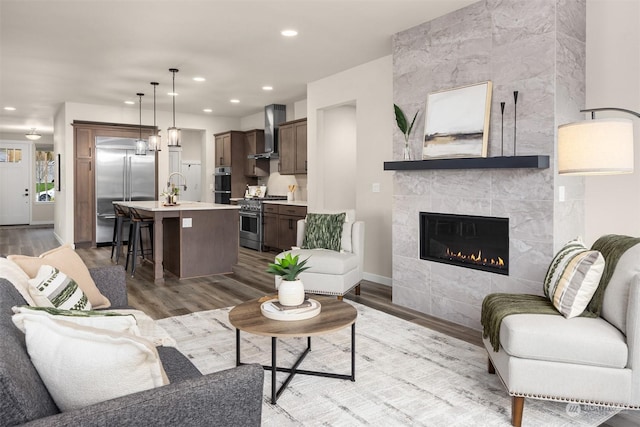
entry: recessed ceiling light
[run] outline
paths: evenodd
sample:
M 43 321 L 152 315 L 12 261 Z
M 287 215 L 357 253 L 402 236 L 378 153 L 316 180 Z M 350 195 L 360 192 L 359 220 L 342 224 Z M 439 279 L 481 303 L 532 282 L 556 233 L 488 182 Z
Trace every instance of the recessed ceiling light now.
M 3 110 L 10 111 L 15 111 L 16 109 L 15 107 L 7 106 L 3 108 L 5 109 Z
M 179 94 L 175 92 L 170 92 L 168 93 L 167 94 L 167 95 L 172 96 L 178 96 Z
M 261 88 L 265 91 L 269 91 L 273 90 L 273 87 L 271 86 L 264 86 Z
M 207 80 L 203 77 L 195 76 L 197 77 L 193 77 L 193 80 L 199 82 L 203 82 Z
M 203 112 L 207 113 L 211 113 L 212 111 L 213 110 L 209 108 L 205 108 L 204 110 L 203 108 Z
M 135 102 L 130 100 L 126 100 L 125 102 L 124 100 L 124 103 L 130 105 L 134 105 L 135 103 Z
M 285 36 L 286 37 L 293 37 L 298 35 L 298 33 L 296 30 L 290 29 L 286 29 L 281 31 L 281 35 Z
M 238 99 L 231 99 L 230 102 L 233 103 L 238 103 L 241 101 Z

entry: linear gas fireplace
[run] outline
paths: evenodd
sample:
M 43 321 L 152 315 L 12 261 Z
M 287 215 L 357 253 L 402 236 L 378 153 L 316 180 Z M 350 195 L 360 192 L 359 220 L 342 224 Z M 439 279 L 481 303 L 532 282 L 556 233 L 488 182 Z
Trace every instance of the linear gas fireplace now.
M 420 212 L 420 259 L 444 263 L 501 274 L 508 275 L 509 269 L 509 218 L 503 218 Z

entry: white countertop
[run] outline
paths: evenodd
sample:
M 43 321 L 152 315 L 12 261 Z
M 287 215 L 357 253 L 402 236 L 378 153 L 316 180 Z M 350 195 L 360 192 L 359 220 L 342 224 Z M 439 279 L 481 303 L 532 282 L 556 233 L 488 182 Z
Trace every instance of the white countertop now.
M 306 207 L 307 205 L 307 201 L 297 201 L 277 200 L 264 200 L 264 202 L 262 203 L 269 204 L 285 205 L 296 206 L 302 206 Z
M 210 203 L 186 201 L 179 201 L 177 205 L 173 205 L 165 206 L 165 201 L 133 201 L 129 202 L 121 201 L 115 201 L 112 203 L 122 205 L 120 206 L 130 207 L 147 211 L 179 211 L 202 210 L 237 210 L 241 207 L 236 205 Z

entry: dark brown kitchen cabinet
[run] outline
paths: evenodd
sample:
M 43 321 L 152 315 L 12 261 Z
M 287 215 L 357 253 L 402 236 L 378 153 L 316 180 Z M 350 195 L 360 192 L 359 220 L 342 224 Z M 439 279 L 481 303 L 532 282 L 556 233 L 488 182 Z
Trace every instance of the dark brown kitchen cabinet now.
M 220 167 L 224 166 L 231 167 L 231 159 L 232 161 L 231 153 L 232 147 L 231 149 L 232 136 L 235 134 L 232 132 L 226 132 L 228 133 L 219 134 L 215 135 L 215 167 Z
M 269 159 L 256 159 L 250 158 L 247 156 L 265 152 L 264 151 L 264 130 L 258 129 L 245 132 L 246 141 L 245 144 L 245 165 L 244 170 L 246 176 L 255 177 L 264 177 L 269 175 Z
M 279 126 L 279 174 L 307 174 L 307 118 L 284 123 Z
M 239 131 L 227 131 L 222 133 L 214 134 L 215 142 L 215 146 L 214 150 L 215 154 L 215 167 L 231 167 L 231 198 L 236 198 L 243 197 L 247 185 L 257 185 L 257 178 L 245 177 L 245 162 L 246 156 L 245 152 L 246 140 L 245 132 Z
M 263 207 L 263 246 L 280 250 L 290 250 L 292 246 L 296 246 L 297 232 L 297 221 L 305 218 L 307 211 L 306 206 L 301 206 L 265 203 Z
M 278 248 L 278 215 L 270 213 L 263 213 L 263 246 L 271 248 Z
M 278 221 L 278 236 L 280 249 L 285 250 L 291 249 L 292 246 L 296 246 L 297 241 L 297 221 L 305 218 L 308 209 L 304 206 L 278 205 L 279 220 Z
M 74 243 L 80 247 L 88 247 L 92 244 L 94 232 L 95 202 L 94 167 L 94 129 L 87 127 L 74 127 L 74 152 L 75 150 L 74 173 Z

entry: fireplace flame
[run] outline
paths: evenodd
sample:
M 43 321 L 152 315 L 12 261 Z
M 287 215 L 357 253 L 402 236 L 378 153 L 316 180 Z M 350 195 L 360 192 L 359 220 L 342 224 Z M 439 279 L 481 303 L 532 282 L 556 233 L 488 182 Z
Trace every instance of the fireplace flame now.
M 467 255 L 459 251 L 456 253 L 447 248 L 446 253 L 448 257 L 453 258 L 460 260 L 482 265 L 488 265 L 496 267 L 504 267 L 505 265 L 504 260 L 498 256 L 497 260 L 493 258 L 489 259 L 482 257 L 482 251 L 478 250 L 477 254 L 473 253 Z

